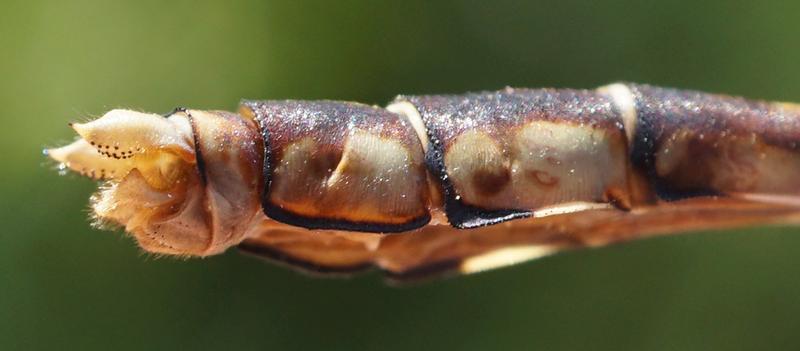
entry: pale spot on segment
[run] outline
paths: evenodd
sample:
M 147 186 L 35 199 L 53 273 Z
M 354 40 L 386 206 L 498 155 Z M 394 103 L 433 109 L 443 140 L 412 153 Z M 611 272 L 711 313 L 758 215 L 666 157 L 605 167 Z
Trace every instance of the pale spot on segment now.
M 496 250 L 483 254 L 468 258 L 461 263 L 460 268 L 461 273 L 467 274 L 485 271 L 493 269 L 512 265 L 546 256 L 557 251 L 555 247 L 543 245 L 530 245 L 524 246 L 510 247 Z

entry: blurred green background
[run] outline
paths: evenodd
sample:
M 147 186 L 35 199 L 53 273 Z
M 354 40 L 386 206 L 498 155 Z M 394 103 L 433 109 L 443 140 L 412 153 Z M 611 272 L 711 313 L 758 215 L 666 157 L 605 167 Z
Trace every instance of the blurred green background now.
M 794 1 L 485 1 L 215 1 L 69 1 L 3 0 L 0 10 L 0 175 L 0 350 L 286 349 L 479 350 L 531 349 L 556 350 L 584 349 L 623 350 L 797 349 L 800 314 L 800 229 L 775 227 L 655 239 L 598 250 L 575 252 L 501 270 L 407 288 L 386 287 L 376 273 L 348 280 L 313 279 L 233 252 L 202 260 L 159 259 L 143 254 L 122 234 L 92 230 L 87 221 L 87 198 L 96 185 L 75 176 L 59 176 L 41 154 L 41 148 L 73 139 L 67 124 L 120 106 L 164 113 L 176 106 L 234 109 L 240 98 L 333 98 L 383 104 L 399 93 L 450 93 L 515 86 L 593 87 L 621 79 L 777 100 L 800 101 L 800 2 Z

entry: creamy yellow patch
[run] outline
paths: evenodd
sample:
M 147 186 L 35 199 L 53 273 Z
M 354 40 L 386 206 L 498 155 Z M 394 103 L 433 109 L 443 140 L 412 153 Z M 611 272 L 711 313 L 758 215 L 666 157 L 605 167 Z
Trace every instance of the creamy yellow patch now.
M 460 272 L 466 274 L 475 273 L 512 265 L 523 262 L 543 257 L 555 252 L 557 248 L 543 245 L 529 245 L 527 246 L 519 246 L 500 249 L 469 258 L 463 261 L 460 266 Z

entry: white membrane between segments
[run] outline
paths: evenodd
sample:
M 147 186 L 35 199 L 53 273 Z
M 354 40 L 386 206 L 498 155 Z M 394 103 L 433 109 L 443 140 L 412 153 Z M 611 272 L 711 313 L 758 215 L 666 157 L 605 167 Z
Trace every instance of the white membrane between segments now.
M 612 98 L 614 106 L 620 111 L 623 125 L 625 130 L 629 147 L 632 145 L 637 125 L 637 117 L 635 103 L 635 98 L 632 92 L 625 84 L 619 83 L 615 83 L 598 88 L 597 91 L 601 93 L 607 94 Z
M 415 131 L 421 143 L 424 152 L 428 152 L 428 144 L 429 142 L 426 128 L 420 114 L 414 105 L 406 101 L 391 103 L 385 108 L 390 112 L 395 113 L 400 115 L 406 117 L 409 122 Z

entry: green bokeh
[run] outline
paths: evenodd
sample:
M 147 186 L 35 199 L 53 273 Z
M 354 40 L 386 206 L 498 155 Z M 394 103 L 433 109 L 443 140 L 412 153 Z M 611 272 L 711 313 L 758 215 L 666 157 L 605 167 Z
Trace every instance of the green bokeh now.
M 621 350 L 797 349 L 800 314 L 800 229 L 774 227 L 656 239 L 597 250 L 575 252 L 493 272 L 401 289 L 388 287 L 374 274 L 348 280 L 313 279 L 233 252 L 203 260 L 158 259 L 143 254 L 121 233 L 96 231 L 87 225 L 87 199 L 95 184 L 74 176 L 59 176 L 41 155 L 40 148 L 72 139 L 67 121 L 87 119 L 119 106 L 164 113 L 176 106 L 234 109 L 240 98 L 333 98 L 383 104 L 399 93 L 458 92 L 514 86 L 592 87 L 619 79 L 729 93 L 776 100 L 800 100 L 800 2 L 736 1 L 439 1 L 317 1 L 313 2 L 241 1 L 58 1 L 4 0 L 0 9 L 0 180 L 0 350 L 298 349 L 473 350 L 537 349 L 550 350 L 598 349 Z

